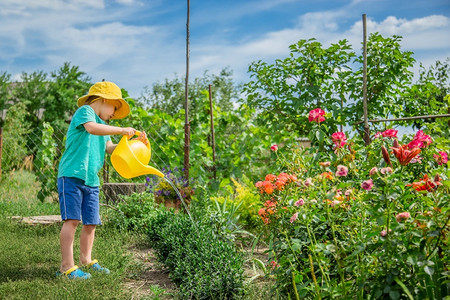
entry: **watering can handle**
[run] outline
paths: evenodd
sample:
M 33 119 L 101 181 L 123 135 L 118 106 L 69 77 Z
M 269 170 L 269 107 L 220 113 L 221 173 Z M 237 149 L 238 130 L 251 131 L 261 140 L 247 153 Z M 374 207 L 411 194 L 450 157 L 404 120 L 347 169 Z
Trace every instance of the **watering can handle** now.
M 139 136 L 139 135 L 143 132 L 139 131 L 136 130 L 135 134 L 130 136 L 127 136 L 127 140 L 131 140 L 129 139 L 135 135 Z M 146 146 L 149 150 L 150 148 L 150 144 L 148 138 L 146 138 L 147 144 L 146 142 Z

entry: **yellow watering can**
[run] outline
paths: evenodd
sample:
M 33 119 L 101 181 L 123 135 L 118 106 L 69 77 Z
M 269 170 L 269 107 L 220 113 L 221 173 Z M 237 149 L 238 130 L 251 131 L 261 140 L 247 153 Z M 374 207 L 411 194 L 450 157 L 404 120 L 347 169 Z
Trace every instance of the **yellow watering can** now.
M 114 168 L 121 176 L 128 179 L 142 175 L 153 174 L 163 178 L 164 174 L 158 170 L 148 165 L 151 155 L 151 150 L 149 141 L 145 144 L 139 140 L 130 140 L 131 136 L 124 135 L 116 147 L 111 156 L 111 161 Z M 140 132 L 136 131 L 136 135 L 140 135 Z

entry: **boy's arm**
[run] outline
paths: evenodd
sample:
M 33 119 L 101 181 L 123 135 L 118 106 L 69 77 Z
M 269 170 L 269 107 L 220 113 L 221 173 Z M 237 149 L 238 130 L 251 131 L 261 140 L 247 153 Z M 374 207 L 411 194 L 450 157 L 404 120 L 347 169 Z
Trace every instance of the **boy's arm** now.
M 125 127 L 125 128 L 101 124 L 94 122 L 87 122 L 83 124 L 83 125 L 87 132 L 94 135 L 126 135 L 133 136 L 136 132 L 137 131 L 133 128 L 129 127 Z
M 114 144 L 111 140 L 109 140 L 106 145 L 106 151 L 108 154 L 112 154 L 112 153 L 115 149 L 117 145 L 118 144 Z

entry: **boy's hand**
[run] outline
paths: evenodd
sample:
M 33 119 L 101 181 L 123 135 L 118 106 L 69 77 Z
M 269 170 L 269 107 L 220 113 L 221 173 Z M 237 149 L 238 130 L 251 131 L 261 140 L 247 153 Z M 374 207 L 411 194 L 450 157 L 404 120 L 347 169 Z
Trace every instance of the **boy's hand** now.
M 126 135 L 130 136 L 130 137 L 135 135 L 136 131 L 134 128 L 128 127 L 124 127 L 126 128 L 122 128 L 122 132 L 121 133 L 122 135 Z
M 140 135 L 136 138 L 141 141 L 146 145 L 148 142 L 147 136 L 145 132 L 143 130 Z

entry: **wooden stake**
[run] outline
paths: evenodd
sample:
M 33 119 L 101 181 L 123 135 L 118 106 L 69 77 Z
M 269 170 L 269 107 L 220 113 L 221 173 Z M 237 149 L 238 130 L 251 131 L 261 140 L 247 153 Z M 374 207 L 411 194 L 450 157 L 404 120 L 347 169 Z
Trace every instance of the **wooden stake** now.
M 213 114 L 212 95 L 212 87 L 210 83 L 209 88 L 209 97 L 210 111 L 211 129 L 212 141 L 213 161 L 213 175 L 215 181 L 216 179 L 216 163 L 215 144 L 215 140 L 214 125 Z
M 366 145 L 370 145 L 370 131 L 368 123 L 368 116 L 367 93 L 367 43 L 366 20 L 366 14 L 362 14 L 363 26 L 363 102 L 364 124 L 364 140 Z
M 187 182 L 189 185 L 189 167 L 190 163 L 189 161 L 190 139 L 190 127 L 188 113 L 189 113 L 188 100 L 189 92 L 188 88 L 189 76 L 189 37 L 190 7 L 190 0 L 187 0 L 187 12 L 186 35 L 186 66 L 185 89 L 185 128 L 184 151 L 184 174 Z

